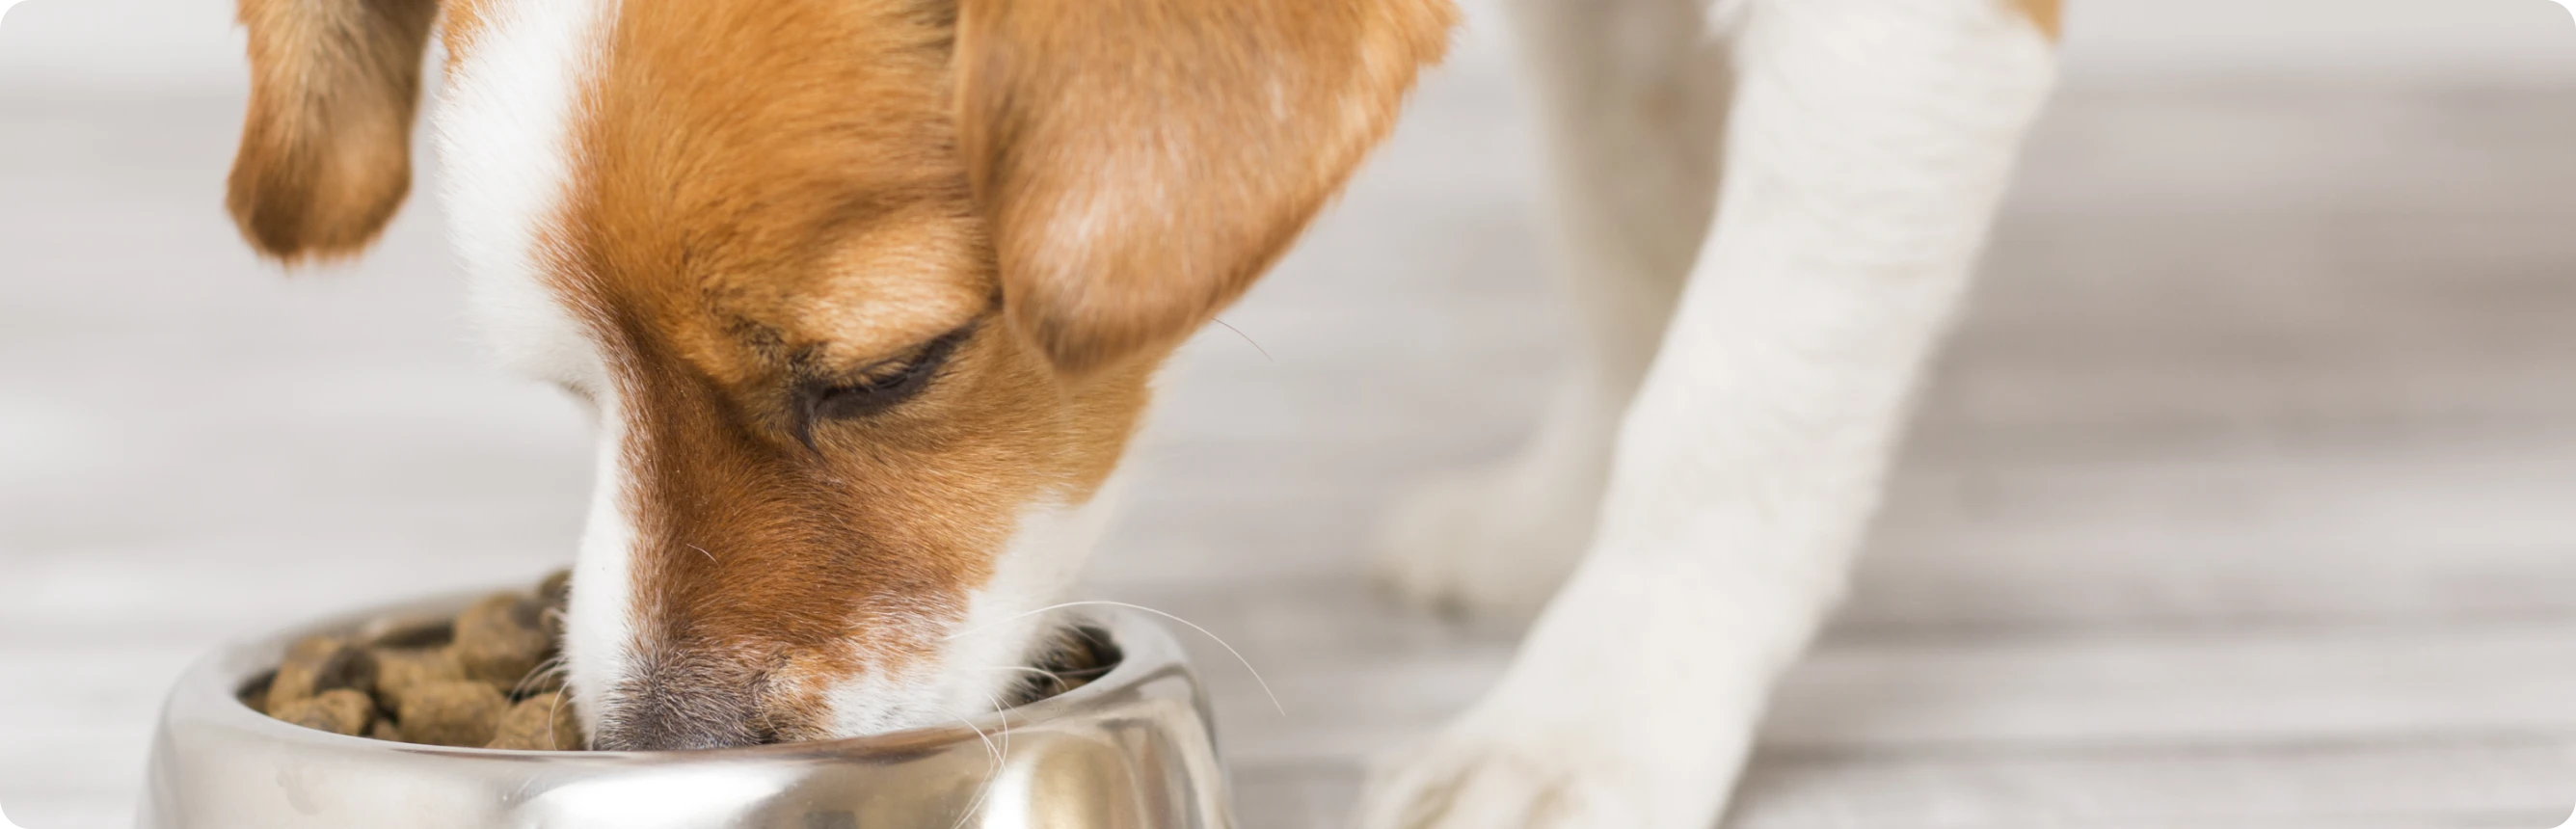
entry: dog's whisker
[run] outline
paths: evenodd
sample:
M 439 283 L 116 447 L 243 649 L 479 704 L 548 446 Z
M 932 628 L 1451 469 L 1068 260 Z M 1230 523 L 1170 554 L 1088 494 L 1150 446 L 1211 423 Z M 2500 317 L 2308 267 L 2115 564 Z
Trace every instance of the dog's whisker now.
M 998 732 L 1002 752 L 1007 755 L 1009 744 L 1009 735 L 1010 729 L 1009 712 L 997 694 L 987 693 L 985 695 L 992 706 L 993 713 L 999 717 L 1000 721 Z
M 1017 614 L 963 631 L 950 634 L 941 641 L 949 641 L 986 630 L 1024 618 L 1066 608 L 1084 606 L 1114 606 L 1151 613 L 1185 625 L 1205 636 L 1223 648 L 1241 664 L 1257 683 L 1279 714 L 1285 717 L 1285 709 L 1266 681 L 1245 657 L 1229 643 L 1202 626 L 1169 612 L 1136 604 L 1110 600 L 1081 600 L 1056 604 Z
M 552 735 L 556 733 L 557 718 L 562 714 L 565 702 L 564 697 L 567 689 L 559 688 L 553 692 L 555 699 L 554 704 L 548 708 L 547 734 Z M 561 744 L 555 744 L 559 749 Z M 553 737 L 549 737 L 550 742 Z
M 1210 321 L 1222 326 L 1235 333 L 1254 348 L 1267 361 L 1276 362 L 1260 344 L 1240 329 L 1221 319 L 1212 317 Z
M 559 653 L 539 663 L 517 682 L 512 687 L 509 696 L 515 699 L 520 698 L 528 692 L 530 688 L 552 676 L 562 676 L 568 674 L 568 664 L 566 658 Z
M 961 822 L 967 816 L 975 815 L 989 798 L 1009 748 L 1009 716 L 998 697 L 987 694 L 988 699 L 994 707 L 994 713 L 1000 717 L 1000 747 L 993 770 L 989 772 L 975 799 L 961 817 Z
M 975 733 L 984 743 L 997 770 L 1001 760 L 1000 749 L 989 735 L 977 726 L 968 718 L 941 705 L 938 709 Z
M 1010 718 L 1009 712 L 998 695 L 988 693 L 986 695 L 993 706 L 993 711 L 1000 720 L 999 734 L 1002 753 L 1006 756 L 1009 750 Z
M 958 819 L 951 829 L 962 827 L 978 813 L 990 794 L 993 785 L 1004 765 L 1004 748 L 996 744 L 992 737 L 976 726 L 967 718 L 941 706 L 941 710 L 975 733 L 986 746 L 991 762 L 984 780 L 979 786 L 977 795 L 959 815 Z M 1007 718 L 1003 723 L 1004 733 L 1007 737 Z

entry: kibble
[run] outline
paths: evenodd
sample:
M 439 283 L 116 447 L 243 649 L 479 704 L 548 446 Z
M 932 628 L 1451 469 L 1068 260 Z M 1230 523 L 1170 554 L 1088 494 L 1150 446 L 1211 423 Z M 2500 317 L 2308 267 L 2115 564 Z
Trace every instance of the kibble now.
M 560 646 L 563 639 L 565 622 L 568 617 L 568 605 L 570 593 L 570 570 L 558 570 L 540 583 L 536 595 L 541 605 L 541 629 L 550 641 L 556 644 L 555 652 L 560 653 Z M 560 688 L 560 672 L 556 672 L 557 687 Z
M 554 649 L 554 642 L 543 629 L 544 606 L 538 599 L 523 594 L 506 593 L 489 596 L 469 607 L 456 620 L 454 649 L 468 677 L 490 683 L 504 691 L 514 691 Z
M 486 747 L 497 749 L 535 750 L 577 750 L 584 747 L 584 741 L 573 711 L 559 692 L 530 697 L 515 704 L 503 714 L 494 737 Z
M 557 612 L 558 623 L 561 611 L 569 605 L 571 571 L 567 570 L 558 570 L 541 581 L 536 592 L 537 597 L 544 606 Z
M 1019 694 L 1023 704 L 1070 692 L 1088 684 L 1114 668 L 1121 655 L 1102 632 L 1087 627 L 1065 631 L 1050 647 L 1048 654 L 1040 663 L 1031 683 L 1023 687 Z
M 454 641 L 455 621 L 453 615 L 429 617 L 421 616 L 384 618 L 367 625 L 363 644 L 372 648 L 407 649 L 429 649 L 447 646 Z
M 352 736 L 367 733 L 375 721 L 375 704 L 365 692 L 353 689 L 340 688 L 278 706 L 271 713 L 275 718 L 306 727 Z
M 378 667 L 375 697 L 384 710 L 399 711 L 407 691 L 419 685 L 437 682 L 462 681 L 467 679 L 463 664 L 452 648 L 380 648 L 373 651 Z
M 568 571 L 557 571 L 530 593 L 504 592 L 485 597 L 454 618 L 405 618 L 378 620 L 353 637 L 315 636 L 294 642 L 276 670 L 249 683 L 238 694 L 245 705 L 280 720 L 333 733 L 420 744 L 519 750 L 580 750 L 588 744 L 557 663 L 570 588 Z M 1119 652 L 1102 633 L 1088 628 L 1068 632 L 1049 648 L 1032 681 L 1011 695 L 1022 704 L 1071 691 L 1105 674 L 1118 662 Z
M 396 711 L 401 732 L 408 741 L 424 744 L 466 747 L 482 747 L 491 741 L 509 704 L 505 696 L 488 683 L 465 680 L 426 683 L 407 690 L 402 708 Z
M 284 707 L 335 689 L 356 689 L 363 692 L 374 687 L 376 667 L 372 654 L 339 637 L 310 637 L 294 644 L 268 686 L 264 702 L 266 711 L 276 717 Z
M 534 595 L 511 592 L 490 595 L 455 617 L 410 616 L 381 619 L 362 627 L 358 636 L 311 636 L 291 644 L 278 669 L 253 681 L 238 694 L 246 706 L 300 726 L 382 740 L 465 747 L 502 746 L 525 749 L 579 749 L 586 741 L 551 659 L 559 649 L 561 608 L 568 593 L 568 572 L 556 572 L 539 585 Z

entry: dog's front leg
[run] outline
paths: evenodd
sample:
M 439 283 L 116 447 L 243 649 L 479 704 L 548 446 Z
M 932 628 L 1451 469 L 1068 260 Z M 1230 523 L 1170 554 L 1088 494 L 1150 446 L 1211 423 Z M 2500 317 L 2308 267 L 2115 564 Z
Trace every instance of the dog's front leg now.
M 1376 775 L 1361 810 L 1367 828 L 1590 827 L 1597 829 L 1707 829 L 1723 810 L 1774 677 L 1798 655 L 1843 587 L 1847 561 L 1873 508 L 1910 389 L 1964 290 L 2019 141 L 2051 85 L 2053 50 L 2025 4 L 1997 0 L 1750 0 L 1734 10 L 1739 76 L 1716 218 L 1654 363 L 1620 428 L 1610 482 L 1587 558 L 1542 615 L 1502 683 L 1462 718 Z

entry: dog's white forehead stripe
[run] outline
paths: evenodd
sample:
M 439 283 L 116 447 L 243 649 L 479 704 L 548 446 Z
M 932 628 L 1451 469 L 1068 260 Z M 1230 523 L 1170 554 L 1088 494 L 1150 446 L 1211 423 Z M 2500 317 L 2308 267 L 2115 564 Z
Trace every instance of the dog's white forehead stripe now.
M 491 348 L 511 367 L 541 379 L 599 389 L 606 385 L 601 359 L 543 274 L 545 230 L 557 221 L 570 180 L 574 121 L 582 90 L 596 70 L 615 0 L 491 0 L 480 30 L 443 87 L 435 132 L 442 165 L 444 199 L 455 249 L 468 274 L 472 302 Z
M 464 51 L 441 93 L 435 129 L 444 182 L 442 194 L 456 250 L 469 278 L 472 303 L 493 351 L 511 367 L 541 380 L 579 385 L 592 394 L 600 416 L 596 487 L 578 554 L 565 644 L 572 682 L 585 718 L 600 709 L 599 698 L 624 670 L 632 628 L 630 557 L 636 534 L 626 493 L 623 411 L 601 355 L 544 272 L 546 231 L 558 219 L 570 181 L 574 119 L 583 86 L 594 72 L 614 0 L 492 0 L 470 50 Z

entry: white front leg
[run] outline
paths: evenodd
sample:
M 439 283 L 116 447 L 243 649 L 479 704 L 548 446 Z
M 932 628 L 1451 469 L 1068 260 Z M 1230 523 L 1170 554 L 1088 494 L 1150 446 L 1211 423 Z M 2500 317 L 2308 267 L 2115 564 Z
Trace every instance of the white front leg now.
M 1398 498 L 1379 533 L 1375 573 L 1380 582 L 1414 603 L 1466 617 L 1527 623 L 1579 565 L 1596 528 L 1598 508 L 1607 485 L 1618 425 L 1643 380 L 1708 229 L 1731 79 L 1723 43 L 1708 36 L 1700 0 L 1515 0 L 1511 5 L 1546 147 L 1558 303 L 1571 312 L 1577 351 L 1525 447 L 1498 463 L 1442 476 Z
M 1775 676 L 1798 655 L 1844 587 L 1846 564 L 1873 509 L 1910 390 L 1963 293 L 2022 135 L 2050 87 L 2054 56 L 2045 35 L 2004 0 L 1748 0 L 1737 13 L 1739 76 L 1716 219 L 1649 374 L 1621 426 L 1610 482 L 1587 558 L 1542 616 L 1502 683 L 1458 722 L 1378 775 L 1362 811 L 1366 827 L 1564 827 L 1708 829 L 1722 812 Z

